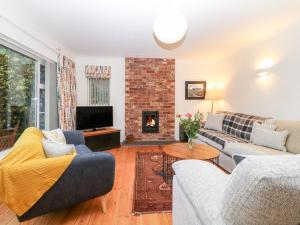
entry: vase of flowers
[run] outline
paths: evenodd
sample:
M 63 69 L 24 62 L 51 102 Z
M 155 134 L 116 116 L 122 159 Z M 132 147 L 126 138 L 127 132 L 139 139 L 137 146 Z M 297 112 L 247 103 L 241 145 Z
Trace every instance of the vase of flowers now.
M 198 111 L 198 112 L 194 114 L 194 116 L 190 113 L 188 113 L 183 116 L 181 114 L 177 114 L 176 116 L 179 120 L 180 121 L 180 125 L 184 130 L 186 134 L 188 137 L 188 149 L 191 150 L 192 150 L 194 142 L 194 138 L 195 140 L 197 136 L 197 132 L 200 128 L 200 125 L 203 118 L 203 114 Z

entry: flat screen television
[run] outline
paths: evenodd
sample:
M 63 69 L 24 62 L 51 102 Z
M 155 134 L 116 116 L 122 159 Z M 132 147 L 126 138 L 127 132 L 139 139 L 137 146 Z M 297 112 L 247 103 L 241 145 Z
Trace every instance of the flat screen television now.
M 76 108 L 76 126 L 77 130 L 86 130 L 90 129 L 95 130 L 101 128 L 113 126 L 113 107 L 111 106 L 80 106 Z

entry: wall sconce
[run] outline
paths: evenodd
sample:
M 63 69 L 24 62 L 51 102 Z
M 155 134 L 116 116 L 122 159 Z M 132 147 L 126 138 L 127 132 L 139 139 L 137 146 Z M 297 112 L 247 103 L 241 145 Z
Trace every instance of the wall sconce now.
M 258 69 L 257 72 L 257 76 L 260 77 L 269 76 L 271 74 L 270 69 L 271 68 L 264 68 L 262 69 Z
M 268 76 L 272 73 L 271 72 L 270 70 L 273 65 L 273 64 L 272 60 L 268 59 L 264 61 L 260 64 L 260 65 L 256 72 L 257 72 L 257 76 L 259 77 L 263 77 Z

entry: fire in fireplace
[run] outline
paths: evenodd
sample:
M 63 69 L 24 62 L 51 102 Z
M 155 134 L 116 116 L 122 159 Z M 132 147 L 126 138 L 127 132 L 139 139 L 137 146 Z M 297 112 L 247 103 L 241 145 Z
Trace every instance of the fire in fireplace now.
M 142 114 L 142 132 L 145 133 L 158 133 L 159 131 L 159 112 L 157 111 L 143 111 Z

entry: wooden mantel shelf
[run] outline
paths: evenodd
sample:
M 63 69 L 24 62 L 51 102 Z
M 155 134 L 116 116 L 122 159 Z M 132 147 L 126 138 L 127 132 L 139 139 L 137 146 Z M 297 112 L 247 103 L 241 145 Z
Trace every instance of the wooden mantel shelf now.
M 101 135 L 114 133 L 119 132 L 120 132 L 120 129 L 110 128 L 105 128 L 105 129 L 94 131 L 90 131 L 84 132 L 84 137 L 95 136 Z

